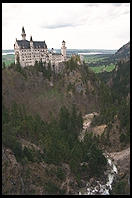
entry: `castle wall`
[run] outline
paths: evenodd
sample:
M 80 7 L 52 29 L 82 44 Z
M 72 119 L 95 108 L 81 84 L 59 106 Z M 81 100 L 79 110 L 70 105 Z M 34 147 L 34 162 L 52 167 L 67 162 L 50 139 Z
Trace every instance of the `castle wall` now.
M 36 61 L 39 62 L 42 60 L 42 62 L 46 62 L 47 63 L 51 62 L 51 66 L 53 66 L 57 71 L 57 68 L 60 62 L 62 62 L 66 60 L 66 52 L 65 41 L 62 42 L 61 53 L 62 54 L 54 54 L 53 52 L 49 52 L 47 48 L 47 47 L 46 43 L 43 48 L 39 48 L 43 46 L 41 45 L 43 44 L 37 44 L 34 49 L 34 44 L 31 36 L 30 42 L 26 40 L 25 41 L 26 37 L 25 31 L 23 26 L 22 33 L 22 39 L 25 40 L 23 44 L 21 40 L 17 41 L 17 39 L 14 46 L 15 54 L 15 65 L 17 62 L 17 57 L 19 57 L 19 61 L 22 67 L 33 65 L 34 65 Z M 23 47 L 24 45 L 24 49 Z M 37 46 L 38 48 L 36 48 Z
M 41 48 L 37 49 L 19 49 L 18 52 L 19 50 L 20 63 L 23 67 L 26 66 L 34 65 L 35 63 L 35 61 L 40 62 L 42 59 L 42 62 L 46 62 L 47 58 L 46 60 L 47 52 L 47 50 L 43 49 L 39 49 Z

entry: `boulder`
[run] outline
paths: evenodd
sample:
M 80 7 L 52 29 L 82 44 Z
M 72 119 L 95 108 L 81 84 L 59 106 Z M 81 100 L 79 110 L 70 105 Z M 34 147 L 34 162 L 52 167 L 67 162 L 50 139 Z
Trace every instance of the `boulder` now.
M 82 188 L 86 186 L 86 182 L 83 180 L 81 180 L 80 185 L 81 189 Z
M 91 177 L 89 181 L 90 185 L 94 183 L 95 179 L 93 177 L 92 178 Z

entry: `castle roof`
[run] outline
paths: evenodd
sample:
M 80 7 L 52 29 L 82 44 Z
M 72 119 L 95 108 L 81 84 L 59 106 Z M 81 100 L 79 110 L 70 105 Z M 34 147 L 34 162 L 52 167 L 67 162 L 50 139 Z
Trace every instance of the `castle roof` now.
M 27 40 L 17 40 L 18 46 L 20 46 L 22 48 L 29 49 L 30 47 L 30 42 Z M 34 48 L 47 48 L 47 46 L 45 42 L 46 41 L 33 41 L 33 44 Z
M 26 40 L 17 40 L 18 46 L 20 46 L 22 48 L 26 48 L 26 49 L 30 48 L 30 42 Z
M 47 48 L 47 46 L 45 42 L 46 41 L 33 41 L 34 48 Z

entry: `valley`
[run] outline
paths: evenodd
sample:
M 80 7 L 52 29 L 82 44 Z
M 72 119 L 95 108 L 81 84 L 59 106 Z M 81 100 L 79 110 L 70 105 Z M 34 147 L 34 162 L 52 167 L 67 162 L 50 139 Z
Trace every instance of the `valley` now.
M 130 82 L 130 65 L 129 54 L 126 50 L 129 50 L 129 45 L 125 45 L 125 55 L 124 59 L 123 48 L 114 54 L 96 55 L 85 55 L 83 64 L 80 60 L 80 56 L 76 55 L 72 56 L 67 62 L 61 63 L 62 69 L 60 73 L 54 72 L 50 67 L 40 63 L 32 66 L 22 68 L 19 64 L 10 64 L 7 60 L 9 67 L 4 66 L 2 70 L 2 194 L 7 195 L 64 195 L 85 194 L 89 195 L 98 194 L 130 194 L 129 180 L 130 176 L 130 169 L 129 165 L 130 159 Z M 118 59 L 118 52 L 120 53 L 120 59 Z M 88 53 L 84 51 L 81 53 Z

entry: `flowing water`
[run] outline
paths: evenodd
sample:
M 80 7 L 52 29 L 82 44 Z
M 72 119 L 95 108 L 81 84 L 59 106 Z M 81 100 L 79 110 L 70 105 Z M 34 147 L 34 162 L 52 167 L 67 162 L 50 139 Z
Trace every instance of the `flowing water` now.
M 103 181 L 99 181 L 97 180 L 93 183 L 95 183 L 94 187 L 92 183 L 91 186 L 89 182 L 86 183 L 86 187 L 80 189 L 78 194 L 81 195 L 108 195 L 110 194 L 110 190 L 112 190 L 112 184 L 118 173 L 117 167 L 116 166 L 111 159 L 105 152 L 104 155 L 106 157 L 107 161 L 107 171 L 106 169 L 104 176 L 105 174 L 104 178 L 105 176 L 105 182 Z M 85 115 L 85 118 L 87 117 L 89 118 L 90 116 L 90 119 L 85 119 L 84 121 L 83 126 L 83 130 L 80 136 L 80 141 L 83 141 L 83 139 L 85 135 L 85 133 L 84 133 L 87 128 L 86 124 L 87 126 L 88 124 L 88 128 L 89 127 L 93 118 L 94 112 L 93 116 L 92 114 L 89 114 Z
M 79 195 L 108 195 L 110 194 L 110 190 L 112 190 L 112 184 L 118 173 L 117 167 L 115 165 L 112 161 L 108 156 L 109 155 L 104 154 L 107 159 L 108 167 L 108 169 L 106 171 L 109 173 L 104 177 L 106 177 L 106 181 L 103 185 L 102 182 L 97 180 L 95 181 L 96 185 L 95 186 L 89 185 L 89 182 L 86 183 L 86 187 L 81 189 L 80 188 Z

